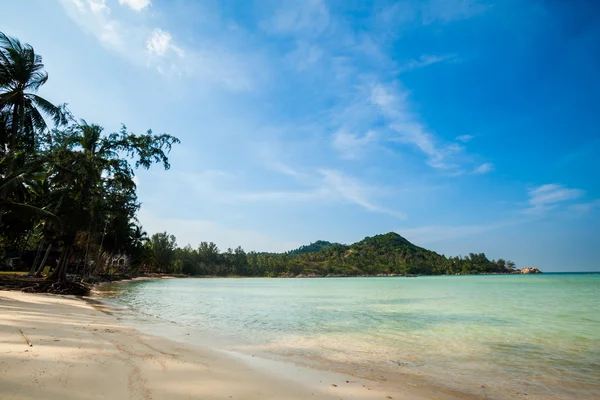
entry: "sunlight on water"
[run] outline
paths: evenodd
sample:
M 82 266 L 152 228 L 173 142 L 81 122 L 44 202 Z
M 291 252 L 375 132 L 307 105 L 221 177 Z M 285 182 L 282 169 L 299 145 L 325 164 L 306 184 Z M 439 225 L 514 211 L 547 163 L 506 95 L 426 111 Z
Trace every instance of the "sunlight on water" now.
M 295 360 L 316 360 L 325 367 L 339 369 L 365 376 L 393 378 L 394 374 L 418 375 L 450 388 L 478 394 L 483 386 L 499 397 L 528 392 L 528 398 L 600 398 L 600 275 L 548 274 L 539 276 L 481 276 L 397 278 L 261 279 L 186 279 L 151 281 L 111 285 L 103 288 L 105 298 L 143 313 L 229 339 L 248 351 L 261 351 Z

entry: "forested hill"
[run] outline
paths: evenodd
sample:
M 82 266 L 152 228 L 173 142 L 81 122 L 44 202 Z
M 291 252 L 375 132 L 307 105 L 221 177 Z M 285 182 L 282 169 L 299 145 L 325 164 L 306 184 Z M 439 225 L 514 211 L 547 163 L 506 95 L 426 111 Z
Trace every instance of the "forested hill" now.
M 351 245 L 345 245 L 320 241 L 286 253 L 260 253 L 252 252 L 246 253 L 240 248 L 220 253 L 214 244 L 203 242 L 197 251 L 189 247 L 175 250 L 174 271 L 193 275 L 284 276 L 351 276 L 391 274 L 402 275 L 410 274 L 431 275 L 454 274 L 499 273 L 511 273 L 514 267 L 514 263 L 500 259 L 496 261 L 487 259 L 484 253 L 449 258 L 415 245 L 396 233 L 390 233 L 369 237 Z
M 465 257 L 455 257 L 449 258 L 413 244 L 395 232 L 365 238 L 361 241 L 348 246 L 336 244 L 315 253 L 301 254 L 289 262 L 291 274 L 342 275 L 416 274 L 429 275 L 467 273 L 480 273 L 509 272 L 505 260 L 491 261 L 483 254 L 470 254 Z
M 288 254 L 294 254 L 296 255 L 308 253 L 314 253 L 329 248 L 335 244 L 327 241 L 318 240 L 318 241 L 312 243 L 308 245 L 304 245 L 294 250 L 289 251 Z

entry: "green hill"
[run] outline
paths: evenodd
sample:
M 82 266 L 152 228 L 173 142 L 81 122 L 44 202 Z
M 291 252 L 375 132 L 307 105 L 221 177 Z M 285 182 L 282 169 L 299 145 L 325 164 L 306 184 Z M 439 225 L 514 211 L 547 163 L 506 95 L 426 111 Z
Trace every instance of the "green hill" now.
M 296 255 L 308 253 L 314 253 L 329 248 L 335 244 L 327 241 L 318 240 L 318 241 L 312 243 L 308 245 L 304 245 L 294 250 L 289 251 L 288 254 L 294 254 Z
M 409 275 L 413 274 L 426 275 L 492 273 L 510 273 L 515 264 L 503 260 L 491 261 L 482 253 L 476 254 L 472 253 L 463 257 L 447 257 L 415 245 L 396 233 L 391 232 L 366 238 L 351 245 L 346 245 L 324 241 L 318 241 L 285 253 L 268 253 L 246 252 L 240 248 L 220 253 L 216 245 L 203 242 L 197 250 L 191 248 L 177 249 L 175 262 L 182 273 L 193 275 L 244 276 L 341 276 L 384 275 Z
M 368 237 L 351 245 L 332 244 L 328 242 L 319 242 L 328 244 L 319 251 L 311 251 L 319 247 L 304 246 L 297 250 L 306 248 L 312 250 L 306 251 L 291 252 L 284 254 L 261 254 L 256 259 L 256 263 L 250 262 L 258 271 L 266 267 L 270 270 L 267 274 L 272 276 L 287 275 L 315 275 L 319 276 L 336 275 L 383 275 L 395 274 L 399 275 L 414 274 L 426 275 L 488 273 L 507 273 L 512 271 L 504 260 L 490 261 L 483 253 L 477 254 L 472 253 L 464 257 L 447 257 L 415 245 L 395 232 Z

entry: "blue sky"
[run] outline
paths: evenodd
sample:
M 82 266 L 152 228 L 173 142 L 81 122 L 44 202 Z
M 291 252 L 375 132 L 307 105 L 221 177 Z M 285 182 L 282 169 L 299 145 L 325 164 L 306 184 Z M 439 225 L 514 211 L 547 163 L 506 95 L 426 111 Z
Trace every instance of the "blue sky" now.
M 417 244 L 451 256 L 479 252 L 547 270 L 600 270 L 600 111 L 600 3 L 591 1 L 461 0 L 390 1 L 320 0 L 287 1 L 111 0 L 22 0 L 3 3 L 0 24 L 4 32 L 32 44 L 42 56 L 51 77 L 40 93 L 55 103 L 67 102 L 75 115 L 114 131 L 124 122 L 134 133 L 151 129 L 176 135 L 183 143 L 171 152 L 172 170 L 139 171 L 137 177 L 143 227 L 151 233 L 165 230 L 176 235 L 179 245 L 214 240 L 222 249 L 242 245 L 246 250 L 282 251 L 319 239 L 350 243 L 378 233 L 395 231 Z

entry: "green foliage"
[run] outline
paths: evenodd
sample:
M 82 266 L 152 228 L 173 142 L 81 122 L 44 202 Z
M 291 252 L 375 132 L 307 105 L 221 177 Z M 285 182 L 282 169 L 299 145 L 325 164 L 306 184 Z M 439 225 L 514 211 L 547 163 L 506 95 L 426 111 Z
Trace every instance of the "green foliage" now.
M 327 241 L 318 240 L 318 241 L 312 243 L 308 245 L 304 245 L 298 248 L 299 249 L 292 250 L 287 253 L 291 254 L 297 254 L 314 253 L 326 249 L 334 245 L 335 244 Z
M 152 235 L 148 244 L 150 252 L 151 267 L 153 272 L 173 272 L 174 265 L 173 264 L 175 253 L 175 249 L 177 245 L 175 236 L 163 232 Z M 178 265 L 179 269 L 183 268 Z
M 144 266 L 155 269 L 174 268 L 172 264 L 175 245 L 174 237 L 164 234 L 155 235 L 150 245 L 146 244 L 147 236 L 137 224 L 136 214 L 140 206 L 137 199 L 134 171 L 138 168 L 147 169 L 158 162 L 166 169 L 170 168 L 167 154 L 179 140 L 168 134 L 154 135 L 150 129 L 144 134 L 138 135 L 128 132 L 124 124 L 119 132 L 104 134 L 102 127 L 82 120 L 78 123 L 64 106 L 55 106 L 35 93 L 49 80 L 40 56 L 32 47 L 0 32 L 0 257 L 20 259 L 25 250 L 32 247 L 37 249 L 36 256 L 31 265 L 31 272 L 43 270 L 46 257 L 39 258 L 42 250 L 47 249 L 46 254 L 54 249 L 60 253 L 60 259 L 51 279 L 65 281 L 67 269 L 85 275 L 116 270 L 115 262 L 128 255 L 133 272 Z M 46 124 L 44 116 L 55 123 L 52 129 Z
M 413 274 L 430 275 L 496 273 L 507 273 L 513 270 L 506 265 L 515 264 L 503 260 L 489 261 L 484 254 L 470 254 L 465 257 L 447 257 L 414 245 L 394 232 L 367 238 L 350 246 L 319 241 L 307 246 L 302 246 L 297 250 L 279 254 L 250 252 L 246 253 L 239 247 L 234 251 L 229 249 L 221 254 L 214 243 L 202 242 L 198 249 L 194 249 L 190 246 L 175 251 L 175 263 L 182 266 L 182 272 L 189 275 L 240 276 L 295 276 L 299 275 L 322 276 L 334 275 L 351 276 L 390 274 L 402 275 Z M 319 246 L 321 250 L 309 251 Z

